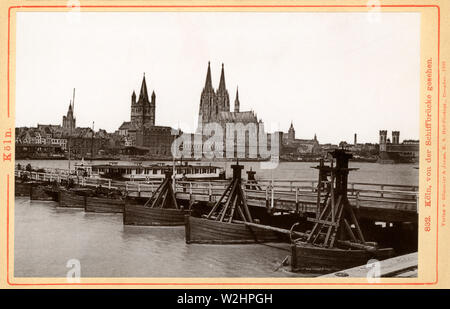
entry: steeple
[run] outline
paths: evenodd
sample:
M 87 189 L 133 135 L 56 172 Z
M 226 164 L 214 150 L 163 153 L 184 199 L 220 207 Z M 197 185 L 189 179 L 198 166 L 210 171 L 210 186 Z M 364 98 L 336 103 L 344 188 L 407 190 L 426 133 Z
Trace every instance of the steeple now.
M 291 120 L 291 124 L 288 131 L 288 138 L 290 141 L 294 141 L 295 139 L 295 130 L 293 126 L 293 122 Z
M 154 91 L 152 91 L 151 100 L 151 104 L 154 105 L 155 105 L 155 100 L 156 96 Z
M 75 89 L 74 87 L 73 92 L 72 107 L 72 111 L 74 111 L 74 107 L 75 95 Z
M 206 77 L 204 90 L 213 90 L 212 83 L 211 74 L 210 63 L 208 60 L 208 64 L 207 75 Z
M 224 69 L 224 65 L 222 62 L 222 67 L 220 81 L 218 91 L 219 92 L 226 90 L 225 79 Z
M 230 103 L 228 91 L 227 92 L 225 81 L 224 65 L 222 62 L 222 67 L 220 81 L 219 86 L 216 92 L 216 98 L 217 110 L 220 112 L 224 111 L 229 113 L 230 109 Z
M 148 95 L 146 82 L 145 77 L 145 72 L 144 74 L 140 91 L 139 100 L 139 101 L 143 100 L 144 102 L 148 102 Z
M 240 106 L 239 97 L 238 88 L 237 88 L 235 101 L 234 104 L 234 112 L 239 112 Z
M 135 104 L 136 102 L 136 94 L 134 90 L 133 89 L 132 98 L 132 104 Z

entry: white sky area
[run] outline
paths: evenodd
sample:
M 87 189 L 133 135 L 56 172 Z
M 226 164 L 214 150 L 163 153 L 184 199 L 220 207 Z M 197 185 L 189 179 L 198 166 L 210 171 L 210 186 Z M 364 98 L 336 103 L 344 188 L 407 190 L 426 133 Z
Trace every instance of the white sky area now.
M 381 13 L 380 18 L 371 18 L 365 13 L 235 13 L 225 12 L 209 13 L 129 12 L 105 13 L 21 12 L 17 14 L 16 71 L 16 126 L 35 126 L 39 124 L 61 124 L 75 87 L 75 115 L 78 126 L 91 126 L 94 120 L 96 130 L 101 128 L 113 133 L 124 122 L 130 119 L 131 94 L 134 89 L 138 96 L 144 71 L 149 92 L 156 90 L 156 124 L 179 127 L 187 132 L 194 132 L 196 128 L 201 92 L 205 82 L 208 61 L 211 61 L 213 87 L 218 88 L 222 61 L 225 65 L 226 84 L 230 95 L 230 105 L 233 110 L 236 89 L 238 85 L 241 111 L 252 110 L 264 121 L 267 131 L 282 130 L 286 133 L 292 120 L 298 138 L 312 138 L 316 132 L 320 143 L 347 141 L 352 144 L 354 132 L 358 134 L 358 142 L 378 142 L 379 129 L 400 131 L 400 139 L 419 139 L 420 66 L 420 13 Z

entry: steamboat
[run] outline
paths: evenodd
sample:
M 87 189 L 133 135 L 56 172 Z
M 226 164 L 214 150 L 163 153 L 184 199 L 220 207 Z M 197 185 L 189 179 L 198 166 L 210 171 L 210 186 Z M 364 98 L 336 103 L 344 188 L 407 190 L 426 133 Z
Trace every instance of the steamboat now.
M 165 177 L 165 171 L 169 170 L 173 170 L 175 179 L 180 180 L 218 180 L 225 179 L 225 170 L 221 167 L 210 165 L 192 165 L 179 163 L 174 165 L 162 164 L 145 165 L 140 163 L 124 165 L 120 165 L 115 162 L 111 162 L 107 164 L 99 164 L 89 165 L 84 163 L 81 165 L 76 165 L 76 169 L 77 175 L 88 177 L 97 177 L 125 181 L 144 181 L 163 180 Z

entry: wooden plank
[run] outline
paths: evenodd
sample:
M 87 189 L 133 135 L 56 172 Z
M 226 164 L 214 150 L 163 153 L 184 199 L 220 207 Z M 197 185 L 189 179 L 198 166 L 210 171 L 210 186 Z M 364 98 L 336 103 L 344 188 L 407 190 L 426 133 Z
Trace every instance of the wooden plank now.
M 408 254 L 384 260 L 379 262 L 380 277 L 394 277 L 400 274 L 414 269 L 418 267 L 418 253 L 417 252 Z M 328 274 L 320 277 L 331 278 L 342 277 L 363 278 L 367 277 L 368 272 L 371 268 L 366 265 L 363 265 Z

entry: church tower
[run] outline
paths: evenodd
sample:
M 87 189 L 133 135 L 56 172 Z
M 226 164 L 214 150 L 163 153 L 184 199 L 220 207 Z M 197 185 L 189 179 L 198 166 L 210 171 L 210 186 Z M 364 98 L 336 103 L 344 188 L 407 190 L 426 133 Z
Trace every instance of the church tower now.
M 132 126 L 139 129 L 144 125 L 155 126 L 155 112 L 156 96 L 153 90 L 150 102 L 149 98 L 146 81 L 144 73 L 139 96 L 138 100 L 136 102 L 136 95 L 134 91 L 133 91 L 131 99 L 131 120 Z
M 234 104 L 234 112 L 238 113 L 240 109 L 240 105 L 239 98 L 238 88 L 237 88 L 235 101 Z
M 213 115 L 215 115 L 216 107 L 215 93 L 212 84 L 210 62 L 208 62 L 207 77 L 206 75 L 205 85 L 202 91 L 201 95 L 199 112 L 198 123 L 198 128 L 202 128 L 202 124 L 211 122 L 214 118 L 213 119 Z
M 71 99 L 69 106 L 68 111 L 66 116 L 63 116 L 62 126 L 66 131 L 70 131 L 73 132 L 76 127 L 76 120 L 74 116 L 74 108 L 72 100 Z
M 229 112 L 230 110 L 230 103 L 228 91 L 227 92 L 225 81 L 224 65 L 222 62 L 222 67 L 220 81 L 219 86 L 216 93 L 217 103 L 217 108 L 218 112 L 220 112 L 224 111 Z
M 294 129 L 292 121 L 291 122 L 291 123 L 290 127 L 288 131 L 288 140 L 290 141 L 294 141 L 295 139 L 295 129 Z

